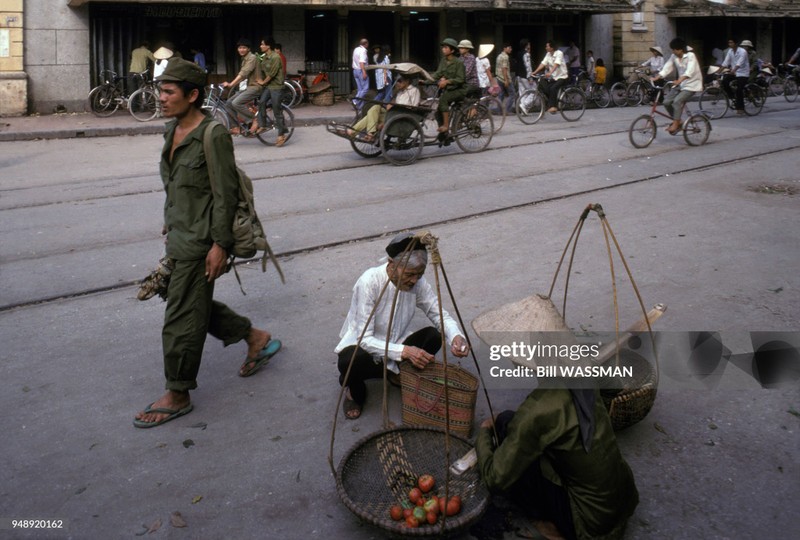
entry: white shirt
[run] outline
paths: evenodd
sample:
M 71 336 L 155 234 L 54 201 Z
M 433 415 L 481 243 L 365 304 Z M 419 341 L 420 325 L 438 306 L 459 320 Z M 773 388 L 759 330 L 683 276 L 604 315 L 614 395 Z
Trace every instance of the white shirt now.
M 349 312 L 340 332 L 341 339 L 334 352 L 338 353 L 348 346 L 356 345 L 384 285 L 389 283 L 360 344 L 361 348 L 371 354 L 377 363 L 383 358 L 386 347 L 388 324 L 396 288 L 388 279 L 387 262 L 379 266 L 368 269 L 355 284 Z M 421 309 L 436 328 L 441 330 L 438 298 L 430 285 L 423 276 L 410 291 L 399 291 L 388 347 L 388 360 L 387 368 L 394 373 L 399 373 L 397 362 L 401 360 L 401 355 L 404 347 L 402 343 L 412 332 L 409 327 L 417 308 Z M 452 344 L 453 339 L 462 334 L 457 324 L 447 312 L 443 310 L 444 328 L 447 343 Z
M 396 95 L 395 99 L 395 103 L 399 105 L 414 106 L 418 106 L 420 101 L 420 94 L 419 89 L 415 86 L 409 85 L 405 90 L 401 91 Z
M 552 79 L 559 80 L 568 77 L 567 67 L 565 65 L 563 52 L 559 50 L 555 50 L 554 54 L 548 52 L 542 61 L 541 64 L 545 65 L 548 71 L 555 65 L 557 65 L 552 75 Z
M 682 58 L 678 59 L 674 54 L 665 62 L 664 66 L 658 74 L 663 78 L 667 78 L 671 76 L 673 72 L 677 72 L 676 79 L 685 75 L 688 77 L 680 84 L 680 89 L 690 91 L 699 92 L 703 90 L 702 75 L 694 53 L 690 52 L 685 52 Z
M 654 55 L 640 65 L 642 67 L 648 67 L 652 73 L 657 73 L 663 68 L 664 64 L 664 58 L 661 56 Z
M 352 59 L 352 69 L 362 69 L 361 62 L 366 67 L 368 60 L 368 56 L 367 49 L 360 45 L 354 49 Z
M 489 88 L 490 82 L 487 72 L 487 68 L 490 68 L 490 60 L 485 57 L 483 58 L 478 58 L 476 61 L 476 69 L 478 77 L 479 83 L 480 88 Z
M 569 58 L 569 67 L 580 67 L 581 64 L 580 59 L 580 50 L 576 45 L 567 49 L 567 54 Z
M 730 68 L 737 77 L 749 77 L 750 71 L 747 51 L 742 47 L 737 47 L 735 52 L 733 48 L 730 48 L 721 66 L 725 68 Z

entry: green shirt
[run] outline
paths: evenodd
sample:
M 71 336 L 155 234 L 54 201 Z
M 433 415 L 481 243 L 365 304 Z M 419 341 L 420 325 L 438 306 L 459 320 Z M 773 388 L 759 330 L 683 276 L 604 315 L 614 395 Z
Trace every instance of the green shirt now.
M 462 87 L 465 83 L 466 77 L 464 64 L 453 55 L 449 61 L 447 57 L 443 57 L 436 72 L 431 75 L 432 78 L 437 81 L 443 77 L 448 80 L 447 89 L 457 89 Z
M 249 52 L 242 57 L 242 61 L 240 71 L 238 74 L 241 80 L 247 79 L 247 87 L 258 87 L 257 79 L 262 79 L 260 64 L 255 54 L 251 52 Z
M 175 149 L 171 163 L 169 157 L 177 122 L 173 121 L 168 124 L 161 158 L 160 171 L 166 194 L 164 209 L 164 222 L 167 229 L 167 255 L 177 260 L 196 260 L 205 258 L 213 243 L 217 243 L 229 253 L 234 243 L 232 228 L 234 215 L 238 201 L 238 174 L 236 170 L 232 139 L 223 126 L 219 125 L 212 131 L 212 147 L 216 150 L 217 168 L 215 179 L 218 192 L 212 193 L 206 160 L 203 148 L 203 138 L 205 129 L 211 118 L 207 116 Z
M 129 73 L 141 73 L 148 70 L 148 60 L 155 63 L 155 58 L 152 52 L 145 47 L 141 46 L 133 50 L 131 54 L 131 60 L 129 69 Z
M 261 61 L 262 71 L 269 80 L 265 87 L 271 89 L 279 89 L 283 87 L 284 79 L 283 65 L 280 56 L 274 51 L 270 51 L 270 53 L 264 56 Z
M 552 482 L 565 488 L 569 497 L 573 518 L 578 539 L 621 539 L 627 519 L 633 512 L 638 503 L 638 494 L 631 470 L 619 451 L 609 417 L 598 391 L 595 401 L 596 426 L 590 452 L 585 452 L 581 439 L 577 414 L 569 391 L 560 389 L 536 389 L 528 395 L 509 424 L 507 437 L 497 449 L 493 447 L 491 429 L 480 429 L 476 442 L 481 475 L 489 490 L 504 491 L 511 487 L 537 458 L 541 458 L 540 464 L 543 476 Z

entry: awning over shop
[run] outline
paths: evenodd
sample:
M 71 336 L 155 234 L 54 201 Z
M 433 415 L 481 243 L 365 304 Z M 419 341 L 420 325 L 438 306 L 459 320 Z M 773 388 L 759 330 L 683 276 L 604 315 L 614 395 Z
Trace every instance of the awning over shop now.
M 523 10 L 558 11 L 597 13 L 617 13 L 638 11 L 634 8 L 629 0 L 520 0 L 507 0 L 506 4 L 508 9 Z M 490 0 L 489 4 L 494 4 Z
M 733 16 L 744 17 L 800 17 L 800 0 L 665 0 L 662 11 L 671 17 Z

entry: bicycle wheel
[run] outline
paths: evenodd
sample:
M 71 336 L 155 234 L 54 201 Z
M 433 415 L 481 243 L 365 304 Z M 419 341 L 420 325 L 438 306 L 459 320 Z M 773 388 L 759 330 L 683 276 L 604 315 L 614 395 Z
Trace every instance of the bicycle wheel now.
M 688 145 L 695 146 L 699 146 L 705 144 L 709 136 L 711 128 L 711 124 L 704 114 L 693 113 L 683 124 L 683 136 Z
M 129 99 L 128 108 L 131 115 L 138 121 L 145 122 L 154 119 L 160 113 L 160 105 L 158 96 L 155 91 L 149 88 L 140 88 L 132 93 Z
M 729 106 L 727 97 L 723 89 L 716 87 L 708 87 L 701 93 L 699 101 L 699 109 L 707 113 L 710 119 L 718 119 L 723 117 L 726 113 Z
M 478 152 L 486 148 L 490 142 L 494 132 L 492 115 L 487 108 L 478 103 L 470 105 L 457 112 L 453 124 L 453 132 L 455 140 L 461 150 L 468 153 Z
M 619 107 L 623 107 L 627 106 L 627 85 L 623 82 L 617 82 L 612 85 L 609 91 L 611 101 L 615 106 Z
M 655 120 L 650 115 L 642 115 L 635 119 L 630 126 L 629 131 L 629 140 L 634 147 L 639 148 L 645 148 L 650 145 L 655 138 L 657 130 Z
M 420 125 L 416 118 L 407 114 L 400 114 L 390 118 L 386 123 L 380 134 L 380 150 L 386 160 L 395 165 L 407 165 L 416 161 L 421 153 L 425 142 L 425 138 Z
M 515 106 L 516 110 L 516 114 L 520 121 L 525 124 L 530 125 L 535 124 L 543 117 L 545 100 L 541 93 L 537 90 L 528 90 L 517 98 Z
M 488 95 L 481 98 L 480 102 L 490 113 L 493 116 L 494 134 L 500 131 L 504 125 L 506 118 L 506 109 L 502 106 L 502 102 L 495 96 Z
M 296 97 L 296 92 L 294 88 L 291 84 L 284 80 L 281 96 L 281 104 L 289 108 L 293 107 L 295 103 Z
M 608 90 L 605 86 L 600 85 L 594 87 L 591 94 L 593 102 L 597 107 L 602 108 L 607 108 L 611 102 L 611 98 L 610 94 Z
M 558 108 L 562 116 L 566 121 L 573 122 L 578 120 L 584 115 L 586 104 L 586 98 L 584 93 L 577 87 L 567 87 L 558 100 Z
M 260 142 L 268 146 L 274 146 L 280 134 L 275 123 L 274 112 L 270 106 L 266 111 L 265 120 L 266 120 L 265 131 L 261 132 L 256 135 Z M 286 105 L 282 105 L 282 115 L 284 126 L 284 142 L 288 142 L 292 135 L 294 130 L 294 114 Z
M 768 89 L 769 95 L 774 96 L 780 96 L 784 94 L 784 89 L 785 79 L 779 75 L 775 75 L 770 77 L 768 81 Z
M 216 108 L 212 115 L 213 119 L 217 121 L 221 124 L 229 131 L 231 120 L 228 114 L 221 108 Z
M 745 113 L 749 116 L 754 116 L 760 113 L 764 105 L 766 97 L 764 89 L 756 84 L 750 83 L 745 86 L 744 97 L 744 107 Z
M 645 100 L 646 89 L 641 81 L 635 81 L 628 86 L 626 94 L 626 100 L 629 106 L 636 106 L 641 105 Z
M 114 85 L 104 84 L 95 88 L 90 92 L 88 100 L 90 109 L 96 116 L 103 117 L 110 116 L 115 113 L 119 106 L 118 94 L 118 90 Z
M 295 91 L 295 95 L 296 95 L 295 99 L 293 103 L 293 107 L 299 105 L 304 101 L 305 95 L 303 88 L 299 81 L 290 78 L 289 82 L 292 86 Z
M 793 102 L 796 101 L 798 94 L 798 85 L 796 79 L 792 76 L 788 76 L 785 80 L 783 91 L 784 98 L 789 102 Z
M 381 152 L 380 144 L 376 141 L 369 142 L 359 139 L 351 139 L 350 142 L 352 149 L 359 155 L 365 158 L 370 158 L 378 156 Z

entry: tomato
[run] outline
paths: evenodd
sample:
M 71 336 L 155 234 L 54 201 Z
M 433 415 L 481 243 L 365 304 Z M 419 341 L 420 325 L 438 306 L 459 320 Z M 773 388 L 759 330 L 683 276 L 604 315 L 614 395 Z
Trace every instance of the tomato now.
M 461 506 L 462 504 L 460 496 L 454 496 L 447 502 L 446 507 L 446 516 L 453 516 L 457 514 L 461 511 Z
M 417 519 L 420 523 L 421 522 L 425 521 L 426 513 L 426 511 L 421 507 L 415 507 L 413 511 L 413 517 Z
M 430 525 L 434 525 L 437 521 L 438 517 L 436 516 L 438 515 L 430 511 L 426 513 L 426 519 L 428 524 Z
M 444 515 L 446 507 L 446 502 L 444 497 L 440 497 L 442 498 L 438 498 L 438 504 L 440 513 Z
M 416 488 L 411 489 L 408 497 L 411 503 L 415 505 L 419 504 L 418 501 L 423 498 L 422 497 L 422 493 L 420 489 L 415 487 Z
M 415 528 L 419 527 L 420 523 L 418 519 L 413 516 L 408 516 L 405 521 L 406 526 L 410 528 Z
M 433 498 L 425 502 L 423 506 L 424 510 L 429 513 L 433 512 L 435 516 L 439 514 L 439 504 L 437 498 L 434 496 Z
M 405 508 L 402 510 L 402 514 L 405 519 L 413 514 L 413 509 L 411 508 Z
M 433 488 L 435 484 L 435 480 L 433 476 L 426 474 L 421 476 L 418 480 L 418 486 L 420 490 L 424 493 L 430 492 Z
M 395 505 L 390 508 L 390 513 L 391 519 L 395 521 L 399 521 L 403 519 L 404 515 L 403 509 L 400 505 Z

